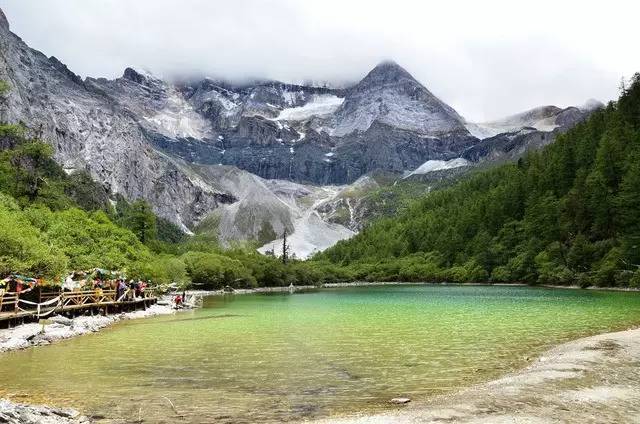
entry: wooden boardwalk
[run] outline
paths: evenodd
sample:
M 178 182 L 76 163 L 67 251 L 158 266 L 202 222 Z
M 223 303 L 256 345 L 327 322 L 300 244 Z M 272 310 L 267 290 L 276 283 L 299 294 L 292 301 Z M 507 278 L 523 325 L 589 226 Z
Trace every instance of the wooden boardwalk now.
M 125 312 L 146 308 L 157 302 L 157 298 L 152 290 L 147 289 L 136 298 L 131 290 L 126 291 L 120 298 L 116 298 L 116 290 L 100 290 L 44 292 L 38 294 L 37 299 L 30 300 L 22 299 L 19 293 L 7 292 L 0 295 L 0 327 L 8 327 L 26 322 L 33 322 L 57 314 L 65 315 L 70 317 L 87 314 L 105 314 Z

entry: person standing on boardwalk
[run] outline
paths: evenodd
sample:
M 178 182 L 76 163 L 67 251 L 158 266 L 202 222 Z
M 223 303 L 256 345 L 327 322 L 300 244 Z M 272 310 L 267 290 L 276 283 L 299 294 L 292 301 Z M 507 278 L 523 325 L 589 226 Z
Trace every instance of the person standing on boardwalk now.
M 126 289 L 126 285 L 124 281 L 125 280 L 119 279 L 121 280 L 118 280 L 116 292 L 116 300 L 122 300 L 120 299 L 124 293 Z

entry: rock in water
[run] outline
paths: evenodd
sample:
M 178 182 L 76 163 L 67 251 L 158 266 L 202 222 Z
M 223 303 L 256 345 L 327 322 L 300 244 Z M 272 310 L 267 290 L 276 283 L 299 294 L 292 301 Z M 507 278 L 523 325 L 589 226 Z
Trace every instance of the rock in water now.
M 403 405 L 408 403 L 412 400 L 410 398 L 402 397 L 397 397 L 399 398 L 394 398 L 390 400 L 390 403 L 398 405 Z
M 48 319 L 53 323 L 61 324 L 67 326 L 72 326 L 74 321 L 70 319 L 61 315 L 56 315 Z

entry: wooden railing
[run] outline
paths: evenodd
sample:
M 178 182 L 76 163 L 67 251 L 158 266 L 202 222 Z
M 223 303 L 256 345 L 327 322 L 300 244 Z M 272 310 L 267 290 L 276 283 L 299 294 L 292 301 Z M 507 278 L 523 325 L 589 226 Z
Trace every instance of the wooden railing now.
M 90 306 L 111 303 L 115 302 L 116 292 L 115 290 L 104 290 L 98 289 L 96 290 L 79 291 L 69 292 L 63 292 L 61 295 L 61 304 L 62 308 L 76 308 L 84 306 Z
M 49 303 L 49 307 L 59 311 L 104 306 L 122 303 L 141 302 L 155 297 L 155 292 L 151 289 L 146 289 L 136 297 L 134 291 L 129 289 L 118 299 L 118 291 L 110 289 L 93 289 L 95 290 L 72 291 L 68 292 L 56 291 L 40 292 L 37 303 L 44 304 L 59 298 L 57 302 Z M 13 292 L 5 292 L 0 295 L 0 315 L 16 314 L 20 313 L 25 314 L 33 313 L 37 315 L 38 306 L 28 302 L 20 302 L 20 294 Z
M 17 310 L 17 306 L 19 295 L 14 292 L 4 292 L 0 297 L 0 313 L 6 312 L 10 312 L 15 313 Z

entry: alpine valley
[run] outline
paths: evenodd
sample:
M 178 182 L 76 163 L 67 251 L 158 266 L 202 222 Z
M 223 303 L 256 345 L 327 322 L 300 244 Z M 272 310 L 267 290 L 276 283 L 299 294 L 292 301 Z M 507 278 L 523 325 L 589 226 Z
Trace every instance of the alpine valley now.
M 390 61 L 380 63 L 358 82 L 342 88 L 291 84 L 275 81 L 232 82 L 213 79 L 166 80 L 128 67 L 119 79 L 81 78 L 55 57 L 49 57 L 33 49 L 11 32 L 5 15 L 0 11 L 0 79 L 8 83 L 8 91 L 0 106 L 0 121 L 26 125 L 31 133 L 52 145 L 55 159 L 69 175 L 84 170 L 109 193 L 131 200 L 146 199 L 157 215 L 178 225 L 185 232 L 208 232 L 227 245 L 236 241 L 252 241 L 265 253 L 281 242 L 282 233 L 288 232 L 291 251 L 303 259 L 355 234 L 372 218 L 396 209 L 399 190 L 428 191 L 434 184 L 454 178 L 478 166 L 519 159 L 526 151 L 543 147 L 603 105 L 591 100 L 581 107 L 543 106 L 490 123 L 470 123 L 397 64 Z

